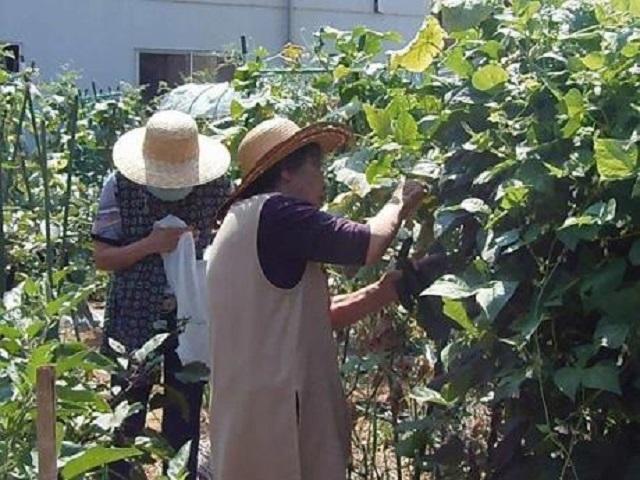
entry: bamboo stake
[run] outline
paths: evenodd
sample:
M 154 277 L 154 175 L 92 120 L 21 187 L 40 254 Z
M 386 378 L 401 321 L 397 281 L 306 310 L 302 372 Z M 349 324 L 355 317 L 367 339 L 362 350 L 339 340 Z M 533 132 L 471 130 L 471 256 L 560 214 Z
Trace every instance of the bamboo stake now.
M 67 173 L 65 194 L 63 202 L 64 208 L 62 234 L 62 246 L 61 267 L 65 267 L 68 263 L 69 257 L 67 241 L 71 193 L 74 162 L 76 155 L 76 138 L 79 102 L 79 96 L 77 92 L 74 98 L 69 121 L 70 136 L 69 145 L 69 158 L 67 166 Z
M 57 475 L 56 428 L 56 406 L 55 383 L 55 370 L 53 366 L 50 365 L 37 368 L 36 383 L 37 419 L 37 441 L 39 480 L 57 480 Z
M 31 119 L 31 124 L 34 136 L 36 146 L 36 150 L 39 157 L 41 154 L 41 147 L 37 124 L 37 120 L 35 115 L 35 111 L 33 103 L 33 100 L 30 89 L 28 83 L 28 87 L 26 91 L 27 97 L 27 102 Z

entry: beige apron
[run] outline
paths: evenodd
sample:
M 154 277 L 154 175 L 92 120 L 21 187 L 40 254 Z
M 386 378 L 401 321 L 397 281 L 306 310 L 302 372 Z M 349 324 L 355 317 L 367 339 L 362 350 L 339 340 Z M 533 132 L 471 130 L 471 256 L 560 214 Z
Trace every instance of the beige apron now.
M 215 480 L 345 480 L 349 437 L 346 407 L 337 365 L 336 348 L 329 319 L 329 299 L 326 277 L 319 264 L 308 263 L 302 280 L 291 290 L 277 288 L 266 279 L 260 266 L 257 251 L 257 231 L 261 209 L 269 195 L 259 195 L 235 204 L 228 213 L 207 255 L 207 283 L 212 319 L 212 421 L 211 425 L 212 465 Z

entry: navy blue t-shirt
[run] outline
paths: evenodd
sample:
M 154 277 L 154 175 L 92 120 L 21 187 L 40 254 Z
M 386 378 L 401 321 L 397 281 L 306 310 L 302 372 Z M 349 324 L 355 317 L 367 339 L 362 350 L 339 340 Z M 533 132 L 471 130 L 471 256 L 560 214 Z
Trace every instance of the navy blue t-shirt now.
M 271 197 L 264 203 L 259 220 L 257 247 L 259 260 L 263 271 L 268 280 L 279 288 L 292 288 L 301 280 L 307 261 L 344 265 L 361 265 L 365 263 L 370 237 L 370 230 L 368 225 L 355 222 L 323 212 L 308 202 L 278 194 Z

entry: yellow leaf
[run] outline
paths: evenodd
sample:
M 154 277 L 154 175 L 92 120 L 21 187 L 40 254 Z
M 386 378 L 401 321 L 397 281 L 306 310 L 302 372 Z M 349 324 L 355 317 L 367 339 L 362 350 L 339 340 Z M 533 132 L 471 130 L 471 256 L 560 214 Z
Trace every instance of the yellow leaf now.
M 351 69 L 348 67 L 344 65 L 338 65 L 334 71 L 333 73 L 335 82 L 336 81 L 338 81 L 351 73 Z
M 444 47 L 444 41 L 446 34 L 435 17 L 430 16 L 425 19 L 422 27 L 411 42 L 404 48 L 400 50 L 391 52 L 390 64 L 392 69 L 401 67 L 412 72 L 423 72 L 431 65 L 434 60 L 442 51 Z
M 283 48 L 281 52 L 281 56 L 286 60 L 292 62 L 298 62 L 300 59 L 304 51 L 303 47 L 299 45 L 291 43 L 287 43 Z

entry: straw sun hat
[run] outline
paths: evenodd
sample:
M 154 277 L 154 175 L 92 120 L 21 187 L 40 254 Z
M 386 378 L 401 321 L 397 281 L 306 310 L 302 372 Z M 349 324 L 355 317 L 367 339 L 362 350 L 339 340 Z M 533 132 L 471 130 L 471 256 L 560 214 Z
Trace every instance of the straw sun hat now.
M 281 117 L 276 117 L 261 123 L 247 133 L 238 148 L 238 161 L 242 177 L 242 181 L 231 201 L 242 197 L 243 193 L 262 175 L 279 162 L 298 149 L 313 143 L 318 144 L 323 154 L 331 153 L 343 147 L 349 143 L 352 137 L 351 131 L 347 128 L 338 124 L 324 123 L 316 123 L 301 129 L 294 121 Z
M 206 136 L 198 134 L 197 124 L 189 115 L 176 111 L 160 111 L 151 116 L 145 127 L 134 129 L 121 136 L 116 143 L 113 150 L 113 163 L 124 176 L 136 183 L 159 188 L 182 188 L 204 184 L 222 176 L 229 167 L 230 155 L 227 149 L 219 142 Z

